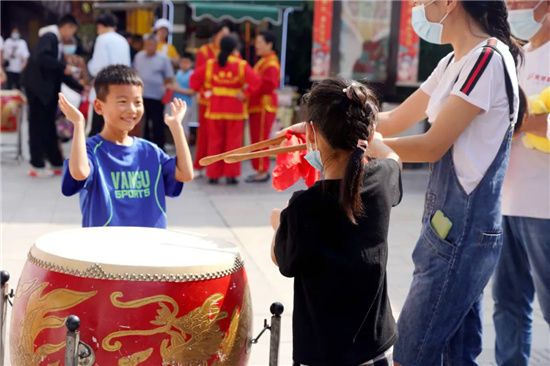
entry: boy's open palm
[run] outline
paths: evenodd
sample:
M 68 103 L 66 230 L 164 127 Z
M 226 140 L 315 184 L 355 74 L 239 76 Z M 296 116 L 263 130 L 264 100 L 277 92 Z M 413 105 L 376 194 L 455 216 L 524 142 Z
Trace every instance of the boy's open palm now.
M 183 100 L 179 98 L 175 98 L 170 104 L 171 114 L 165 114 L 164 119 L 165 123 L 170 127 L 180 125 L 184 117 L 187 108 L 186 104 Z
M 85 122 L 83 114 L 74 106 L 70 103 L 62 93 L 58 93 L 59 99 L 59 105 L 61 110 L 68 120 L 69 120 L 74 124 L 79 123 L 83 123 Z

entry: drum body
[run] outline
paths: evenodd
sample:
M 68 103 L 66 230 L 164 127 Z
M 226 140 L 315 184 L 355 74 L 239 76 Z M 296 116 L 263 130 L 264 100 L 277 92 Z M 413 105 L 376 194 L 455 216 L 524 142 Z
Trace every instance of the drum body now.
M 195 235 L 145 228 L 89 228 L 57 232 L 41 237 L 31 249 L 17 288 L 12 315 L 10 335 L 10 352 L 13 366 L 58 366 L 64 364 L 65 340 L 67 330 L 64 325 L 65 319 L 73 313 L 81 319 L 80 339 L 94 351 L 95 364 L 104 366 L 159 365 L 246 365 L 248 357 L 248 340 L 251 334 L 252 311 L 247 277 L 237 247 L 230 244 L 212 241 Z

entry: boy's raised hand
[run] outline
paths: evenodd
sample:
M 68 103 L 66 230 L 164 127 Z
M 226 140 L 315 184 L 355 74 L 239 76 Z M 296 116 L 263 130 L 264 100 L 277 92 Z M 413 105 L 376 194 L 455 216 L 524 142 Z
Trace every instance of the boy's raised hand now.
M 170 128 L 174 126 L 180 126 L 186 112 L 187 106 L 183 100 L 179 98 L 175 98 L 170 104 L 171 114 L 165 114 L 164 119 L 165 123 Z
M 68 120 L 75 124 L 86 123 L 83 114 L 74 106 L 70 103 L 62 93 L 58 93 L 59 99 L 59 105 L 61 110 Z

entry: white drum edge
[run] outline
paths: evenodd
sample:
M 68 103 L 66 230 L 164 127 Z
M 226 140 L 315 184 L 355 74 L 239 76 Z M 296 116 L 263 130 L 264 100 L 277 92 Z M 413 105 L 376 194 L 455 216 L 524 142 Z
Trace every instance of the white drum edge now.
M 213 240 L 199 234 L 173 231 L 162 229 L 134 227 L 109 227 L 107 228 L 82 228 L 53 232 L 40 237 L 29 251 L 28 260 L 33 264 L 52 271 L 88 278 L 113 280 L 181 282 L 207 280 L 226 276 L 239 270 L 244 266 L 237 246 L 220 240 Z

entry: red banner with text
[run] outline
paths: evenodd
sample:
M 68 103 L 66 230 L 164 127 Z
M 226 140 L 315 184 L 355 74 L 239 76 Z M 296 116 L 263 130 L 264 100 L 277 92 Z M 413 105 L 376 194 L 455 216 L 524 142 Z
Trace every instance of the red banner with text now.
M 320 0 L 314 2 L 313 42 L 312 49 L 311 72 L 311 79 L 314 80 L 324 79 L 330 76 L 330 62 L 331 42 L 332 28 L 333 6 L 333 0 Z

